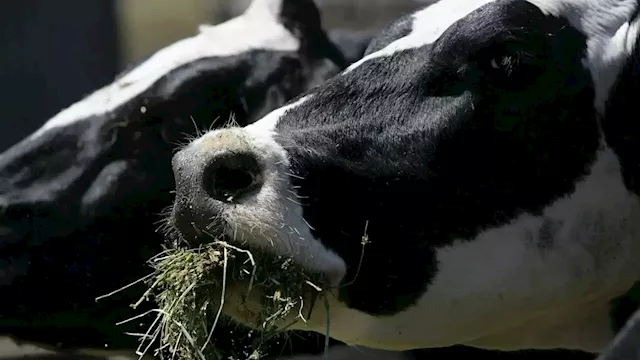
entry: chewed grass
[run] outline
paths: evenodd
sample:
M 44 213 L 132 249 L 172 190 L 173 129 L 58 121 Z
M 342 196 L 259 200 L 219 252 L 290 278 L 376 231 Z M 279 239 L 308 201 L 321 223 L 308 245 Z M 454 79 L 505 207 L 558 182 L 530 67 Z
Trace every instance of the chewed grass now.
M 216 330 L 223 321 L 229 322 L 222 310 L 227 306 L 251 310 L 244 302 L 258 296 L 260 312 L 251 312 L 252 322 L 257 329 L 247 348 L 235 349 L 232 357 L 239 359 L 260 359 L 266 341 L 281 334 L 295 321 L 305 321 L 312 304 L 304 304 L 303 293 L 309 294 L 322 295 L 323 279 L 319 276 L 305 273 L 289 259 L 276 258 L 264 255 L 257 259 L 250 251 L 235 247 L 223 241 L 214 241 L 196 248 L 187 248 L 172 246 L 149 261 L 154 273 L 144 279 L 149 288 L 134 307 L 145 301 L 154 301 L 158 307 L 155 319 L 146 332 L 140 335 L 141 340 L 137 352 L 140 356 L 151 353 L 164 359 L 205 360 L 228 358 L 229 354 L 218 347 L 218 339 L 233 337 L 225 326 L 226 334 L 217 334 Z M 231 285 L 236 289 L 232 300 L 226 299 Z M 238 296 L 238 283 L 243 289 Z

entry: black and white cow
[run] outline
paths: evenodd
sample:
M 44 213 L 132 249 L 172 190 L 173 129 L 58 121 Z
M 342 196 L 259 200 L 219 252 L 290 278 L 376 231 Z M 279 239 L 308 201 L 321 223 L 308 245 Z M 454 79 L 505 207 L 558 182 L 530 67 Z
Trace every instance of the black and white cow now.
M 171 221 L 183 238 L 194 243 L 208 240 L 198 236 L 202 229 L 249 249 L 292 258 L 299 266 L 325 274 L 332 281 L 335 297 L 329 296 L 330 336 L 348 344 L 399 350 L 464 344 L 487 349 L 562 348 L 601 352 L 615 334 L 610 322 L 611 300 L 626 292 L 640 277 L 640 141 L 633 100 L 640 89 L 638 72 L 640 19 L 638 0 L 444 0 L 404 18 L 371 42 L 369 54 L 343 72 L 250 125 L 208 132 L 177 153 L 172 160 L 177 189 Z M 327 313 L 322 301 L 317 301 L 311 318 L 292 327 L 324 333 Z M 239 322 L 252 323 L 231 306 L 225 310 Z M 363 249 L 362 238 L 365 231 L 370 242 Z
M 194 134 L 194 122 L 200 129 L 225 125 L 232 113 L 238 125 L 246 125 L 344 69 L 347 64 L 341 52 L 330 42 L 322 28 L 319 13 L 312 0 L 255 0 L 243 15 L 215 26 L 201 26 L 198 34 L 162 49 L 108 85 L 59 113 L 30 136 L 0 155 L 0 330 L 0 334 L 9 334 L 22 339 L 68 348 L 86 347 L 135 348 L 138 340 L 124 332 L 139 332 L 139 323 L 132 322 L 119 326 L 115 324 L 145 310 L 129 308 L 145 290 L 139 286 L 96 302 L 96 298 L 148 274 L 145 261 L 161 250 L 162 236 L 156 232 L 160 212 L 172 203 L 174 183 L 170 162 L 176 143 L 184 139 L 184 133 Z

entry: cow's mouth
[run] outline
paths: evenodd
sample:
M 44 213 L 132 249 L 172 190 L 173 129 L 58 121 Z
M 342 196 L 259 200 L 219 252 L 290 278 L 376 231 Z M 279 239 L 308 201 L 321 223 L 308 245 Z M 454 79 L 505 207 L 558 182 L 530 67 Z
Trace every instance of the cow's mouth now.
M 149 282 L 154 289 L 154 295 L 163 314 L 164 333 L 162 341 L 171 348 L 178 347 L 184 358 L 192 358 L 195 344 L 202 351 L 215 351 L 215 327 L 224 322 L 232 322 L 259 331 L 254 347 L 259 349 L 265 341 L 290 329 L 301 329 L 313 314 L 313 308 L 322 304 L 327 282 L 321 274 L 312 272 L 296 264 L 294 260 L 256 249 L 237 247 L 228 237 L 215 237 L 205 234 L 200 234 L 196 245 L 187 245 L 179 229 L 169 225 L 167 249 L 150 261 L 155 271 Z M 193 341 L 182 342 L 187 334 Z

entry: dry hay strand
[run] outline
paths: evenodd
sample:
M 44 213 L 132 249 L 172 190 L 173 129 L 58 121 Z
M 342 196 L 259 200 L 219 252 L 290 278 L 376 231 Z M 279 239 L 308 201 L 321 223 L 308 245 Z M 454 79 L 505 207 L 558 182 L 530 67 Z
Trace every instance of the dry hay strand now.
M 190 360 L 216 360 L 226 356 L 216 346 L 215 328 L 226 318 L 222 311 L 224 306 L 242 306 L 252 292 L 258 291 L 261 311 L 255 315 L 254 323 L 260 327 L 257 336 L 251 340 L 251 346 L 235 350 L 233 358 L 256 359 L 261 358 L 262 348 L 266 341 L 280 335 L 295 321 L 306 321 L 302 311 L 313 307 L 303 303 L 303 293 L 314 294 L 313 299 L 323 295 L 323 285 L 327 283 L 320 275 L 307 273 L 294 265 L 292 260 L 264 255 L 257 258 L 249 251 L 235 247 L 225 242 L 216 240 L 208 244 L 189 249 L 178 247 L 165 248 L 163 252 L 150 260 L 150 264 L 154 270 L 152 274 L 140 280 L 146 282 L 149 288 L 134 307 L 147 300 L 155 301 L 160 308 L 152 311 L 158 315 L 145 334 L 140 334 L 141 342 L 136 353 L 142 357 L 155 344 L 160 344 L 153 354 L 162 358 Z M 230 304 L 226 304 L 230 283 L 246 285 L 246 291 Z M 293 318 L 292 323 L 283 325 L 283 320 Z M 122 323 L 148 315 L 144 313 Z M 228 333 L 217 335 L 233 336 Z

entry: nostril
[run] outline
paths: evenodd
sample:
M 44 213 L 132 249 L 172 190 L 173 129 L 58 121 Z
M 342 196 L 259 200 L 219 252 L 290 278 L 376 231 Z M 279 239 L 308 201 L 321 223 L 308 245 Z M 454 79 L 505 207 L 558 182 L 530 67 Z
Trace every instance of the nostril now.
M 218 200 L 226 202 L 237 202 L 250 193 L 258 189 L 262 184 L 262 169 L 256 157 L 248 153 L 225 153 L 215 157 L 206 169 L 203 179 L 205 188 L 210 196 Z
M 243 190 L 251 186 L 254 180 L 253 174 L 246 170 L 223 167 L 216 172 L 214 180 L 215 186 L 219 191 L 234 194 Z

